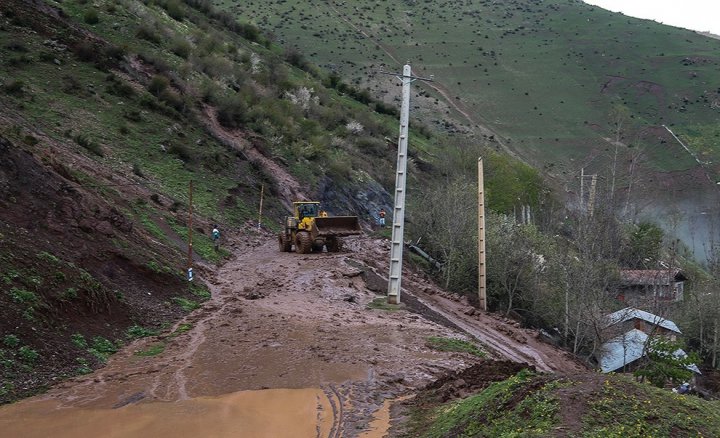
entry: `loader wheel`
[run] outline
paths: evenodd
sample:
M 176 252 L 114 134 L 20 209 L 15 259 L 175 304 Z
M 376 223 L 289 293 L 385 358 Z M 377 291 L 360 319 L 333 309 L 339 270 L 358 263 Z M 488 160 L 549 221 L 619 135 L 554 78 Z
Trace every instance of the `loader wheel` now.
M 312 248 L 312 241 L 311 237 L 309 233 L 305 231 L 301 231 L 296 234 L 296 243 L 295 241 L 296 248 L 296 252 L 302 254 L 306 254 L 311 252 Z
M 312 245 L 312 251 L 315 252 L 322 252 L 324 245 L 324 243 L 322 242 L 318 244 L 319 243 L 315 242 Z
M 338 252 L 341 250 L 342 246 L 342 242 L 339 238 L 335 237 L 337 238 L 328 238 L 326 241 L 326 247 L 328 252 Z
M 285 236 L 283 232 L 278 235 L 279 249 L 282 252 L 290 252 L 292 247 L 292 243 L 290 239 Z

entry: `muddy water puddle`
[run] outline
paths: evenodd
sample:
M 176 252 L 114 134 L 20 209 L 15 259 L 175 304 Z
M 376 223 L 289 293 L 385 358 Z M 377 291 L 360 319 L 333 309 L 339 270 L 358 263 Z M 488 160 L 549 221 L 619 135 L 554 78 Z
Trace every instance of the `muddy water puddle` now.
M 379 410 L 373 414 L 374 418 L 368 426 L 368 430 L 360 434 L 358 438 L 383 438 L 387 436 L 390 428 L 391 413 L 390 410 L 392 404 L 413 398 L 415 394 L 392 399 L 384 400 L 383 404 Z
M 7 437 L 42 438 L 94 438 L 98 437 L 113 438 L 138 437 L 171 438 L 194 437 L 235 437 L 270 438 L 331 436 L 336 422 L 330 402 L 322 389 L 273 389 L 254 391 L 243 391 L 218 397 L 203 397 L 173 402 L 157 402 L 133 404 L 116 409 L 99 409 L 64 407 L 54 400 L 28 400 L 0 408 L 0 436 Z

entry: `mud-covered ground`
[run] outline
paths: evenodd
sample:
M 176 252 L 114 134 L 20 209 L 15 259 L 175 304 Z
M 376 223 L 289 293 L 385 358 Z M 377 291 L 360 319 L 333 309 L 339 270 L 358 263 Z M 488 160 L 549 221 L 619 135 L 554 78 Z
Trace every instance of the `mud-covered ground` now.
M 159 402 L 172 402 L 181 407 L 188 401 L 251 390 L 320 388 L 324 397 L 318 397 L 316 435 L 353 437 L 369 431 L 374 414 L 386 401 L 407 395 L 438 380 L 440 387 L 447 378 L 468 369 L 482 370 L 490 381 L 503 378 L 525 365 L 507 365 L 511 362 L 526 364 L 540 371 L 574 372 L 585 369 L 567 354 L 537 340 L 533 332 L 519 328 L 516 324 L 478 311 L 437 288 L 420 273 L 405 271 L 403 301 L 409 303 L 396 311 L 367 308 L 369 303 L 384 293 L 384 275 L 388 242 L 367 238 L 347 239 L 344 252 L 301 254 L 279 252 L 273 235 L 257 232 L 227 244 L 234 258 L 209 276 L 212 298 L 163 336 L 141 339 L 114 356 L 105 368 L 61 384 L 43 396 L 0 410 L 0 426 L 12 427 L 23 412 L 44 413 L 44 418 L 53 418 L 48 412 L 72 414 L 78 410 L 132 410 L 140 407 L 168 405 Z M 491 358 L 509 361 L 480 360 L 467 354 L 435 351 L 426 344 L 429 337 L 437 336 L 479 341 Z M 293 407 L 283 406 L 275 415 L 282 417 Z M 113 416 L 107 415 L 103 427 L 111 427 Z M 34 435 L 25 428 L 26 436 L 41 436 L 42 429 Z M 455 388 L 456 393 L 479 388 Z M 82 437 L 82 429 L 67 429 Z M 143 408 L 141 416 L 153 415 Z M 298 436 L 290 429 L 285 436 Z M 183 437 L 182 430 L 171 433 Z

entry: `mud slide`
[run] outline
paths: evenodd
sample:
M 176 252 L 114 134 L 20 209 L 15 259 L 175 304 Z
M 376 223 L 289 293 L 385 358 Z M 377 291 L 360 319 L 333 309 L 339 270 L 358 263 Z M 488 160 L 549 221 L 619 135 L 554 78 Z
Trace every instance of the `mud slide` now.
M 235 257 L 208 279 L 213 297 L 163 336 L 146 338 L 132 344 L 113 357 L 104 369 L 60 384 L 46 394 L 0 409 L 0 430 L 8 436 L 38 437 L 53 436 L 164 437 L 228 436 L 279 437 L 379 437 L 384 436 L 383 403 L 407 395 L 454 370 L 466 368 L 477 361 L 469 355 L 431 350 L 426 344 L 429 337 L 439 336 L 471 339 L 468 335 L 409 311 L 372 310 L 367 305 L 377 297 L 368 289 L 362 269 L 380 271 L 388 251 L 382 242 L 359 237 L 347 239 L 345 252 L 301 254 L 279 252 L 273 235 L 259 233 L 239 237 L 229 248 Z M 504 322 L 463 315 L 463 304 L 421 291 L 434 287 L 412 272 L 406 275 L 408 291 L 485 343 L 495 356 L 533 364 L 540 369 L 561 370 L 573 364 L 560 354 L 552 355 L 530 342 L 520 343 L 499 329 Z

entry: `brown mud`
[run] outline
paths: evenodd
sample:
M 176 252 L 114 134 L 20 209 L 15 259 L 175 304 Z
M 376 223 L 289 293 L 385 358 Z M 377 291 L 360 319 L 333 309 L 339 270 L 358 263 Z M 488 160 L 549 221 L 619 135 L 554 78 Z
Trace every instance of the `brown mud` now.
M 366 306 L 378 296 L 368 288 L 378 289 L 386 259 L 387 242 L 365 238 L 347 239 L 345 252 L 301 255 L 279 252 L 273 235 L 261 233 L 248 235 L 230 245 L 235 257 L 208 277 L 213 298 L 177 324 L 168 334 L 139 340 L 112 357 L 105 369 L 62 383 L 44 395 L 0 409 L 0 423 L 6 431 L 23 429 L 23 436 L 41 436 L 56 424 L 76 437 L 95 436 L 101 425 L 109 436 L 137 437 L 140 425 L 153 436 L 196 436 L 199 429 L 206 436 L 363 436 L 383 436 L 389 420 L 381 420 L 387 402 L 464 371 L 487 376 L 480 382 L 501 379 L 528 365 L 540 370 L 557 371 L 582 370 L 582 366 L 555 348 L 536 340 L 532 333 L 502 319 L 472 309 L 466 304 L 443 292 L 418 273 L 406 270 L 404 287 L 410 310 L 372 310 Z M 426 345 L 430 336 L 478 338 L 493 358 L 505 358 L 513 362 L 483 361 L 466 354 L 435 351 Z M 252 422 L 260 424 L 253 432 L 237 432 Z M 153 347 L 162 352 L 153 356 L 138 356 Z M 282 389 L 287 395 L 273 398 Z M 378 420 L 370 426 L 377 411 Z

